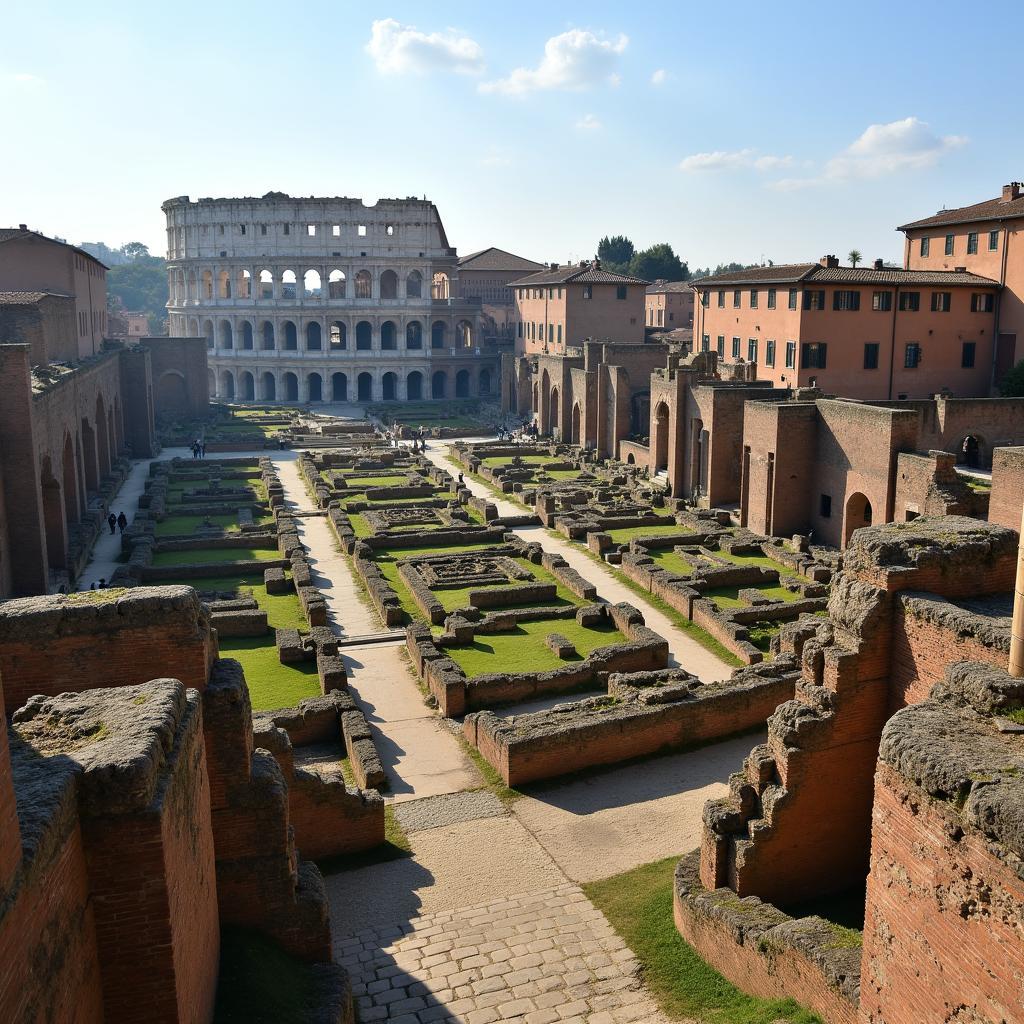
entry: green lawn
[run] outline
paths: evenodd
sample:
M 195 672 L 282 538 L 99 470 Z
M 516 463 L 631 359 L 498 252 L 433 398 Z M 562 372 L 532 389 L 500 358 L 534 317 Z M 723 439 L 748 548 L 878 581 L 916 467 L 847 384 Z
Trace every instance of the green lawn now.
M 233 548 L 204 548 L 176 551 L 159 552 L 154 555 L 152 565 L 157 566 L 167 566 L 240 561 L 273 561 L 282 557 L 279 551 L 275 549 L 251 548 Z
M 468 677 L 495 672 L 531 672 L 544 671 L 582 659 L 597 647 L 625 642 L 625 637 L 612 626 L 582 627 L 573 619 L 550 619 L 518 624 L 516 629 L 508 632 L 481 636 L 471 646 L 446 648 L 446 653 L 461 666 Z M 557 658 L 544 642 L 544 638 L 551 633 L 560 633 L 576 646 L 578 657 L 565 660 Z
M 220 640 L 220 657 L 237 659 L 243 667 L 254 711 L 295 707 L 302 698 L 320 695 L 320 688 L 316 665 L 311 661 L 290 665 L 281 664 L 273 637 L 269 635 L 265 638 L 233 638 Z
M 641 964 L 645 982 L 662 1009 L 670 1016 L 678 1018 L 696 1018 L 707 1024 L 771 1024 L 781 1018 L 792 1024 L 820 1024 L 820 1019 L 791 1000 L 764 1000 L 747 995 L 735 987 L 698 956 L 694 949 L 682 939 L 674 925 L 672 904 L 674 871 L 678 858 L 672 857 L 596 882 L 583 884 L 584 891 L 633 950 Z
M 387 548 L 377 549 L 376 554 L 377 559 L 386 558 L 399 559 L 407 557 L 428 555 L 483 551 L 495 546 L 493 542 L 481 542 L 466 544 L 456 544 L 446 545 L 440 542 L 433 546 L 414 548 Z
M 189 536 L 208 522 L 214 526 L 218 526 L 229 532 L 239 532 L 239 527 L 237 515 L 224 514 L 226 515 L 197 516 L 189 515 L 173 515 L 156 524 L 154 532 L 155 537 L 178 536 Z
M 665 570 L 684 575 L 690 575 L 693 571 L 693 566 L 682 556 L 671 549 L 650 549 L 649 553 L 656 565 Z
M 159 582 L 160 586 L 173 585 L 193 586 L 198 590 L 223 592 L 236 591 L 242 596 L 254 597 L 260 608 L 267 612 L 268 624 L 272 629 L 283 628 L 306 629 L 308 625 L 297 595 L 293 590 L 283 594 L 269 594 L 260 575 L 240 575 L 211 578 L 179 579 Z
M 543 475 L 552 480 L 566 480 L 575 479 L 580 475 L 580 470 L 545 470 Z M 538 479 L 535 475 L 534 479 Z
M 373 536 L 374 532 L 368 522 L 362 514 L 358 513 L 351 513 L 347 516 L 354 533 L 357 538 L 363 538 Z
M 712 553 L 722 558 L 743 566 L 754 566 L 776 570 L 781 575 L 799 578 L 799 574 L 792 569 L 764 555 L 746 554 L 736 554 L 717 550 Z
M 623 544 L 633 539 L 646 536 L 659 536 L 675 534 L 685 534 L 687 529 L 674 522 L 670 524 L 660 525 L 658 524 L 617 529 L 606 531 L 615 543 Z
M 544 465 L 566 461 L 562 458 L 548 455 L 529 454 L 531 455 L 519 456 L 520 462 L 526 465 Z M 482 460 L 481 465 L 491 467 L 510 465 L 514 462 L 513 457 L 489 457 Z
M 766 598 L 791 602 L 801 600 L 801 595 L 780 586 L 752 585 L 712 587 L 704 591 L 702 596 L 712 599 L 719 607 L 747 607 L 749 603 L 739 598 L 739 589 L 757 589 Z
M 531 601 L 523 605 L 513 605 L 503 606 L 510 608 L 538 605 L 549 606 L 559 606 L 578 605 L 583 603 L 576 595 L 560 584 L 552 573 L 541 566 L 532 564 L 522 559 L 516 559 L 517 563 L 531 572 L 537 583 L 553 583 L 557 586 L 555 600 L 541 602 Z M 439 589 L 433 592 L 447 612 L 462 607 L 469 606 L 469 595 L 472 590 L 487 589 L 478 586 L 463 588 Z
M 407 475 L 350 476 L 345 473 L 344 478 L 347 486 L 352 489 L 405 487 L 409 484 Z

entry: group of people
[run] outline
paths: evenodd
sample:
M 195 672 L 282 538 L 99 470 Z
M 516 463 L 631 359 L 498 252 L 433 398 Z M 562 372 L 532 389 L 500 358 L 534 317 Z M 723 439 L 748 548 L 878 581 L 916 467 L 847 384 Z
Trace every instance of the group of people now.
M 123 511 L 116 515 L 111 511 L 107 518 L 107 523 L 109 527 L 111 536 L 115 534 L 115 530 L 119 529 L 121 534 L 123 534 L 128 524 L 128 520 Z
M 194 459 L 201 459 L 205 458 L 206 446 L 205 441 L 197 438 L 193 442 L 191 446 Z
M 501 426 L 498 427 L 498 437 L 499 441 L 519 442 L 538 438 L 539 431 L 536 423 L 524 420 L 520 427 L 514 429 Z

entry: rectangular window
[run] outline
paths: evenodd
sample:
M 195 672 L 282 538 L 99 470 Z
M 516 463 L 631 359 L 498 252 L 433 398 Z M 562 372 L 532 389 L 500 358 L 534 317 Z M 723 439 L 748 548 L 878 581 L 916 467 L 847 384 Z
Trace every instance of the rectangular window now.
M 710 294 L 708 290 L 704 289 L 701 293 L 701 303 L 703 307 L 707 308 L 709 305 Z
M 767 294 L 767 308 L 772 309 L 776 309 L 776 289 L 768 289 Z
M 718 290 L 717 297 L 717 302 L 718 308 L 725 308 L 725 294 L 724 290 Z
M 803 310 L 823 310 L 825 307 L 825 294 L 824 290 L 806 290 L 804 293 Z
M 747 361 L 750 363 L 756 363 L 758 358 L 758 343 L 757 339 L 748 339 L 748 346 Z
M 656 312 L 658 312 L 658 326 L 664 326 L 664 310 L 660 309 Z
M 864 369 L 877 369 L 879 356 L 879 343 L 865 343 L 864 348 L 864 358 L 863 365 Z
M 241 225 L 240 228 L 240 233 L 244 236 L 246 233 L 246 225 Z
M 616 289 L 616 300 L 625 300 L 627 297 L 627 287 L 624 285 L 619 285 Z
M 367 227 L 364 223 L 357 226 L 357 235 L 360 237 L 365 237 L 367 234 Z
M 560 345 L 562 342 L 562 325 L 560 322 L 557 326 L 557 341 Z
M 824 494 L 820 494 L 820 515 L 824 518 L 831 518 L 831 508 L 832 500 L 830 495 Z
M 720 358 L 725 358 L 725 340 L 724 336 L 717 336 L 716 343 L 717 351 Z
M 786 345 L 785 368 L 795 368 L 796 342 L 792 341 L 787 341 Z
M 710 349 L 710 336 L 706 334 L 702 335 L 702 351 L 707 353 Z
M 283 227 L 283 234 L 285 235 L 289 235 L 290 233 L 290 225 L 288 224 L 284 224 Z
M 945 255 L 948 256 L 953 255 L 954 251 L 954 240 L 955 236 L 952 234 L 947 234 L 945 237 Z
M 740 308 L 741 304 L 741 291 L 737 289 L 733 291 L 733 308 Z
M 972 293 L 971 300 L 971 312 L 991 313 L 994 308 L 994 297 L 992 293 Z
M 827 358 L 827 343 L 806 343 L 802 345 L 801 366 L 805 369 L 822 369 L 826 368 Z
M 548 342 L 553 344 L 554 340 L 554 325 L 549 323 L 548 326 Z
M 977 254 L 978 250 L 978 232 L 971 232 L 968 234 L 967 247 L 967 251 L 968 255 Z
M 994 251 L 998 248 L 999 232 L 998 230 L 989 231 L 989 239 L 988 246 L 990 251 Z
M 316 224 L 307 224 L 307 236 L 312 237 L 316 236 Z
M 775 350 L 776 344 L 774 340 L 770 339 L 766 341 L 765 365 L 769 367 L 775 367 Z
M 593 293 L 591 285 L 583 285 L 583 299 L 588 300 L 592 299 L 592 295 Z
M 340 237 L 341 229 L 340 225 L 336 224 L 332 226 L 332 237 Z
M 929 256 L 930 244 L 930 237 L 922 237 L 920 240 L 920 256 L 925 258 Z
M 517 325 L 518 329 L 518 337 L 521 338 L 523 337 L 523 324 L 520 320 Z
M 833 295 L 833 309 L 836 311 L 858 311 L 860 306 L 860 292 L 857 290 L 836 290 Z
M 741 339 L 738 337 L 732 337 L 731 354 L 733 359 L 740 359 L 740 351 Z
M 796 310 L 798 306 L 797 300 L 798 290 L 794 288 L 789 290 L 788 307 L 791 310 Z
M 931 310 L 934 312 L 949 312 L 951 308 L 951 293 L 947 292 L 933 292 L 931 298 Z
M 751 289 L 750 294 L 750 308 L 754 309 L 758 308 L 758 291 L 755 289 Z
M 920 345 L 917 343 L 907 343 L 905 349 L 905 359 L 904 364 L 905 368 L 917 368 L 920 362 L 921 354 Z
M 554 289 L 549 287 L 547 290 L 547 298 L 549 301 L 553 299 L 554 295 Z
M 975 366 L 976 342 L 964 342 L 962 348 L 962 359 L 961 364 L 962 368 L 972 368 Z
M 920 292 L 900 292 L 898 307 L 900 311 L 918 311 L 920 307 Z

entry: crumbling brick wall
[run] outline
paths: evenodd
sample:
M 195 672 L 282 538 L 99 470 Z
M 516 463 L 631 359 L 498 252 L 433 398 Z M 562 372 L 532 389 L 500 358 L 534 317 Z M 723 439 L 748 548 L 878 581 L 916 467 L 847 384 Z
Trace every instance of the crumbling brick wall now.
M 1021 512 L 1024 507 L 1024 447 L 1005 447 L 994 450 L 992 461 L 991 491 L 988 516 L 988 521 L 1016 530 L 1020 530 L 1021 522 Z

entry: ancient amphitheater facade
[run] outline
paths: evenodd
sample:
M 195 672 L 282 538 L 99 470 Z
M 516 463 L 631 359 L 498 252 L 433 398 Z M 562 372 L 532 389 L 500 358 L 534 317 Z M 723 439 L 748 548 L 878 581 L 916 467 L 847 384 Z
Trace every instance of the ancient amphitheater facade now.
M 457 253 L 449 244 L 436 206 L 425 199 L 381 200 L 371 206 L 349 198 L 294 198 L 276 192 L 260 198 L 206 199 L 173 198 L 162 204 L 167 220 L 170 334 L 207 338 L 210 397 L 242 401 L 335 402 L 405 401 L 493 395 L 499 385 L 497 351 L 481 343 L 481 302 L 459 297 Z

